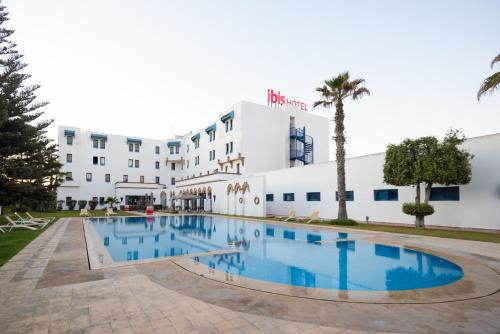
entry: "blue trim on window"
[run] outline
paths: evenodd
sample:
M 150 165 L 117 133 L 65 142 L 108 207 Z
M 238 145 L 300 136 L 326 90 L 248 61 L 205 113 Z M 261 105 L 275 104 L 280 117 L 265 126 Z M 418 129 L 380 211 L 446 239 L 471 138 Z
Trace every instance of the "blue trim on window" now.
M 200 133 L 195 134 L 193 137 L 192 135 L 191 139 L 194 143 L 195 141 L 200 139 Z
M 174 147 L 180 147 L 181 143 L 180 141 L 171 141 L 167 142 L 167 147 L 169 147 L 169 148 L 173 146 Z
M 354 191 L 346 191 L 346 201 L 354 201 Z M 339 199 L 338 195 L 338 191 L 336 191 L 336 201 L 340 200 Z
M 206 128 L 205 131 L 207 134 L 211 132 L 217 131 L 216 130 L 216 123 L 214 123 L 214 124 Z
M 292 193 L 284 193 L 283 196 L 283 201 L 294 201 L 294 195 L 296 194 Z
M 107 140 L 107 135 L 100 134 L 94 133 L 91 134 L 91 139 L 95 139 L 108 141 Z
M 295 240 L 295 232 L 293 231 L 289 231 L 285 230 L 283 233 L 283 238 L 293 240 Z
M 311 234 L 308 233 L 307 236 L 307 242 L 310 243 L 314 243 L 318 244 L 320 243 L 322 239 L 321 240 L 321 235 Z
M 128 137 L 127 140 L 127 144 L 134 143 L 134 144 L 138 144 L 142 145 L 142 140 L 138 138 L 134 138 Z
M 228 120 L 230 119 L 234 119 L 234 111 L 232 111 L 228 113 L 221 117 L 221 122 L 223 122 L 223 123 Z
M 378 190 L 374 190 L 374 201 L 398 201 L 398 189 L 376 189 Z
M 73 130 L 64 130 L 64 136 L 76 137 L 75 136 L 75 131 Z
M 271 202 L 274 201 L 274 194 L 266 194 L 266 200 L 267 202 Z
M 272 228 L 266 228 L 266 236 L 274 237 L 275 233 L 274 229 Z
M 431 188 L 431 191 L 429 200 L 432 201 L 459 201 L 460 199 L 459 187 L 457 186 L 452 186 L 448 187 L 435 187 Z
M 307 201 L 321 201 L 321 193 L 319 192 L 308 192 L 307 194 L 306 192 L 306 197 Z

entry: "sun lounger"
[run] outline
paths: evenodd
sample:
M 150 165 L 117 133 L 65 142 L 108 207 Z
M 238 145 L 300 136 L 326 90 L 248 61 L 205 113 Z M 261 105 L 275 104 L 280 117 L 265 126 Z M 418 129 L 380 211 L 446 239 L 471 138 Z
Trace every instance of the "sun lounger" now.
M 306 222 L 307 224 L 313 221 L 318 219 L 319 217 L 319 211 L 313 211 L 310 217 L 309 217 L 310 219 Z
M 288 221 L 289 220 L 294 219 L 296 218 L 296 214 L 295 210 L 292 210 L 288 216 L 284 221 Z
M 22 228 L 32 230 L 38 230 L 33 225 L 20 222 L 12 220 L 9 216 L 5 216 L 6 219 L 8 223 L 7 225 L 1 225 L 0 228 L 5 229 L 10 229 L 8 230 L 9 232 L 14 228 Z
M 110 217 L 108 216 L 115 216 L 116 214 L 113 210 L 112 208 L 107 208 L 106 215 L 106 216 Z
M 90 212 L 87 209 L 83 208 L 85 209 L 81 209 L 80 212 L 79 216 L 82 217 L 87 217 L 91 216 Z
M 49 222 L 49 223 L 56 219 L 56 217 L 50 217 L 38 218 L 34 217 L 28 212 L 26 212 L 26 215 L 31 219 L 29 220 L 36 221 L 45 222 Z
M 14 213 L 19 219 L 18 218 L 17 222 L 24 224 L 35 226 L 38 226 L 43 229 L 44 228 L 51 222 L 49 221 L 36 219 L 36 218 L 33 219 L 25 218 L 20 215 L 16 212 Z

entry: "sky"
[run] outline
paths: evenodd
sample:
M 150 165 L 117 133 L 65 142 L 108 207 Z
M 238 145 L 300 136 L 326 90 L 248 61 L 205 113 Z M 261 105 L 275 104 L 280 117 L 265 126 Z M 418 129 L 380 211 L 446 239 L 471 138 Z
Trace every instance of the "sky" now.
M 310 112 L 332 118 L 334 110 L 312 109 L 312 103 L 320 98 L 315 88 L 339 73 L 348 70 L 353 78 L 364 78 L 371 95 L 357 101 L 345 101 L 347 146 L 347 156 L 355 156 L 384 151 L 388 143 L 399 143 L 403 138 L 433 135 L 441 139 L 449 128 L 460 129 L 469 137 L 500 132 L 500 91 L 477 102 L 476 94 L 481 82 L 500 68 L 490 69 L 490 62 L 500 51 L 500 1 L 388 1 L 367 0 L 363 1 L 255 1 L 71 0 L 3 0 L 10 14 L 7 27 L 16 30 L 12 37 L 28 66 L 25 71 L 32 75 L 31 82 L 41 85 L 38 94 L 39 100 L 50 102 L 43 117 L 55 120 L 47 135 L 55 139 L 58 125 L 70 125 L 93 131 L 147 138 L 164 139 L 197 130 L 212 123 L 217 115 L 241 100 L 265 104 L 268 87 L 278 90 L 288 97 L 308 103 Z M 332 142 L 331 157 L 335 156 Z

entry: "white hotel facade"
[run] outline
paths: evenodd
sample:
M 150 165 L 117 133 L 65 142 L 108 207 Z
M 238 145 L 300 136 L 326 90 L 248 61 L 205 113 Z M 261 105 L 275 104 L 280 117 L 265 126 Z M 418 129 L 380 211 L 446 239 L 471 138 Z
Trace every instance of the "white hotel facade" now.
M 286 215 L 293 209 L 300 216 L 307 216 L 318 210 L 321 218 L 334 218 L 337 214 L 335 161 L 329 161 L 329 119 L 289 106 L 279 109 L 243 101 L 221 113 L 214 121 L 198 131 L 164 140 L 156 140 L 92 132 L 69 126 L 60 126 L 58 136 L 60 160 L 64 165 L 63 171 L 69 172 L 69 177 L 58 190 L 58 200 L 97 200 L 102 207 L 107 196 L 117 197 L 121 205 L 141 203 L 145 195 L 153 194 L 155 204 L 167 207 L 191 204 L 212 212 L 251 216 Z M 443 187 L 436 185 L 431 196 L 436 213 L 425 220 L 428 225 L 500 230 L 500 134 L 467 139 L 463 146 L 475 156 L 472 162 L 472 181 L 469 185 Z M 414 189 L 410 187 L 396 187 L 383 183 L 384 153 L 346 159 L 347 207 L 350 218 L 363 221 L 413 224 L 413 218 L 402 213 L 401 204 L 414 200 Z M 199 199 L 188 201 L 175 199 L 188 193 Z

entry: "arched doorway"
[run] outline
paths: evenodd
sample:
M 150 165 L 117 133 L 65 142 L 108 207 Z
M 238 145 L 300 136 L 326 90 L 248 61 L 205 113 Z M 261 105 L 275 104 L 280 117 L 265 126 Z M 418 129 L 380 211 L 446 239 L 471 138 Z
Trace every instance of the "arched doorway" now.
M 167 205 L 167 195 L 165 191 L 163 191 L 160 193 L 160 197 L 161 205 L 163 210 L 166 209 Z

